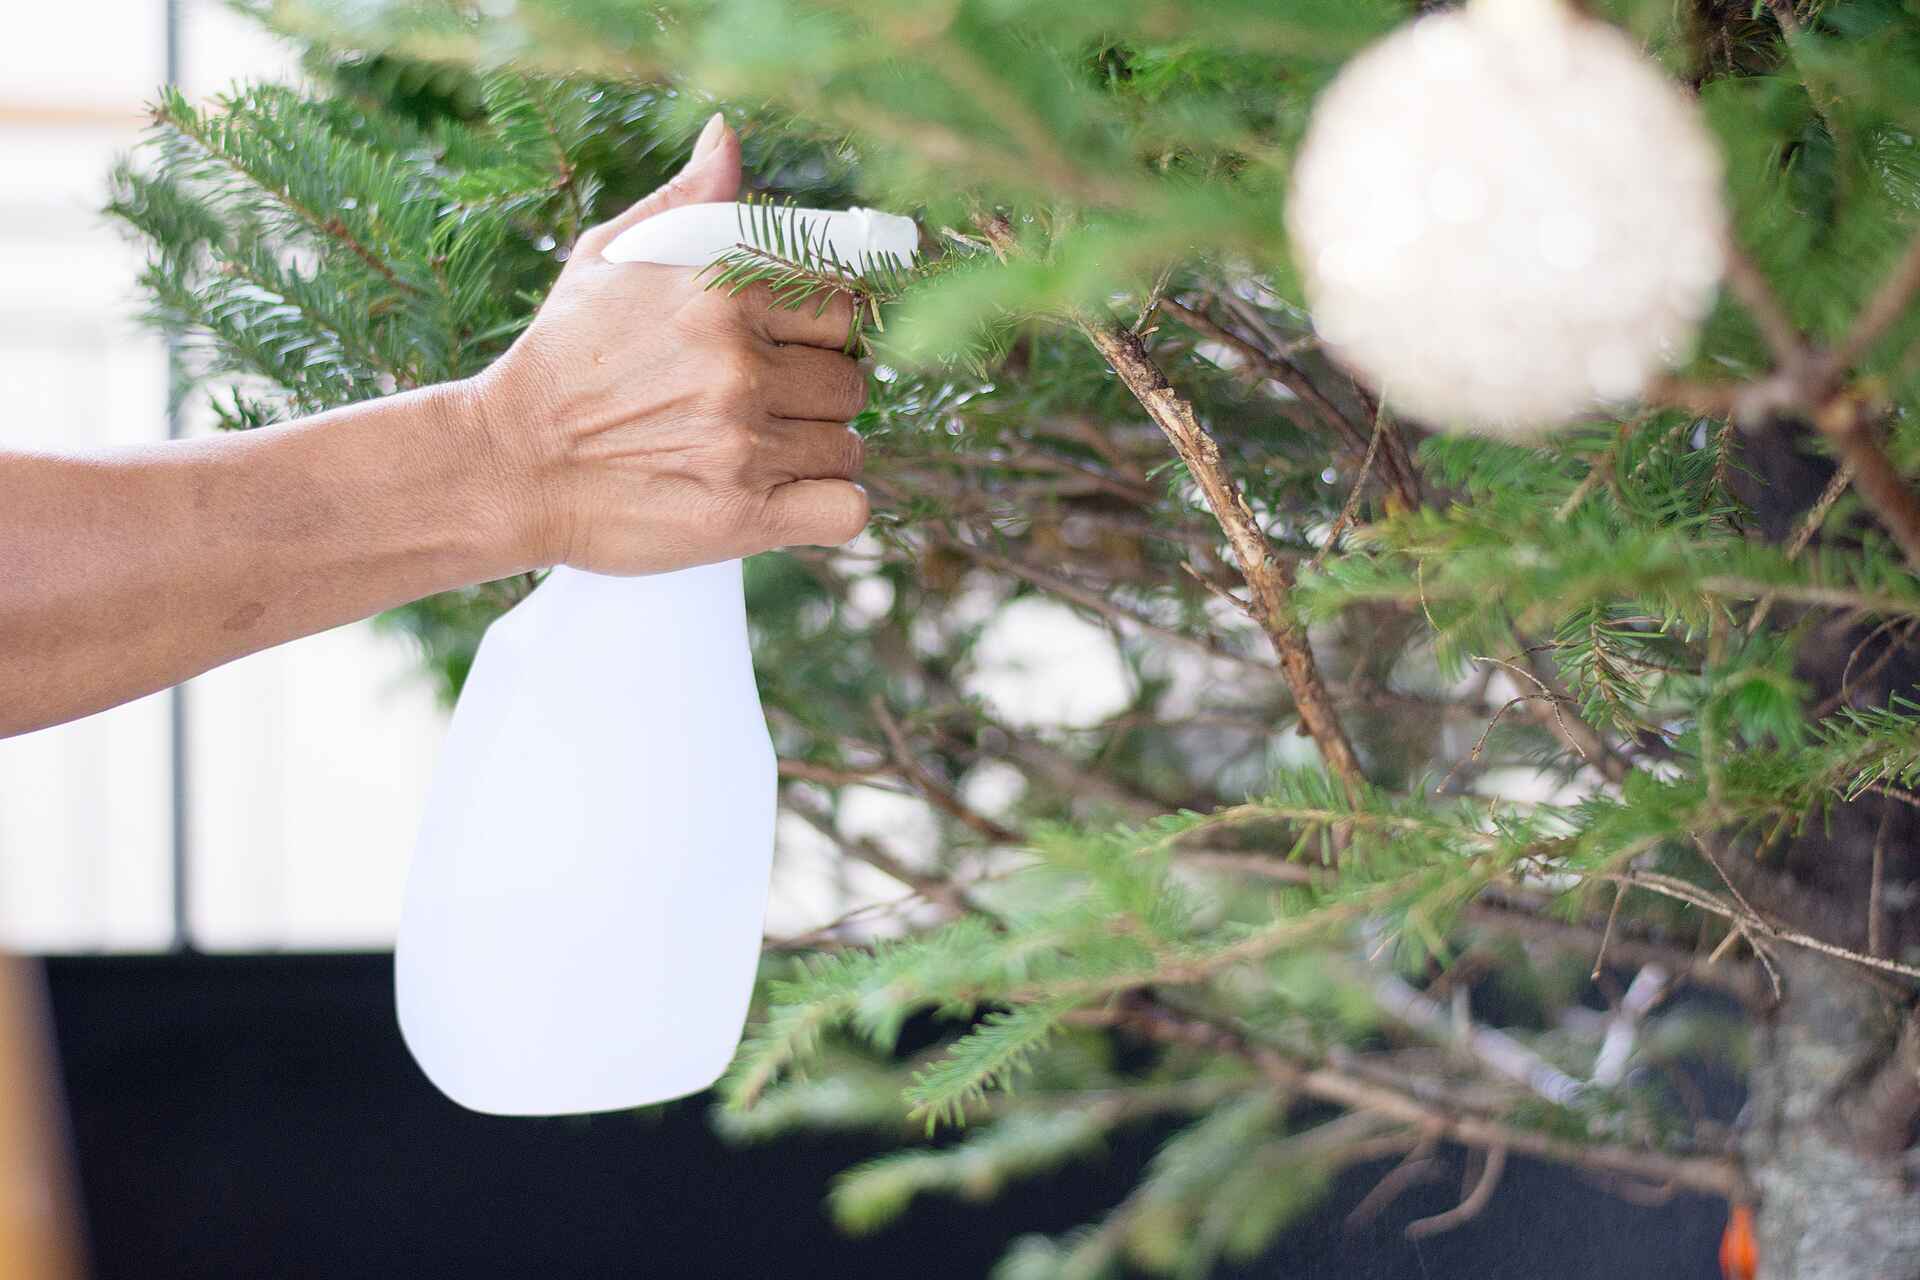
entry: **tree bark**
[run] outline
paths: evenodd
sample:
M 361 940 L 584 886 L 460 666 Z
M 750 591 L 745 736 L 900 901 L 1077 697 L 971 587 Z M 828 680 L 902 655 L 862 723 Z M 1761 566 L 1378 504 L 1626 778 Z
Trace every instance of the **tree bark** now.
M 1920 1107 L 1920 1037 L 1910 985 L 1806 950 L 1779 948 L 1784 998 L 1755 1030 L 1749 1101 L 1740 1142 L 1749 1177 L 1761 1199 L 1755 1216 L 1760 1280 L 1920 1280 L 1920 1186 L 1912 1144 Z M 1767 850 L 1758 864 L 1745 849 L 1734 853 L 1727 870 L 1756 895 L 1755 907 L 1826 941 L 1905 960 L 1920 941 L 1920 809 L 1871 793 L 1809 820 L 1797 837 Z M 1920 658 L 1873 621 L 1820 613 L 1796 619 L 1775 614 L 1776 626 L 1804 623 L 1795 672 L 1809 689 L 1808 705 L 1884 706 L 1896 693 L 1912 697 L 1920 678 Z M 1734 487 L 1769 540 L 1790 544 L 1834 473 L 1834 464 L 1808 447 L 1809 431 L 1781 421 L 1749 434 L 1742 444 Z M 1835 530 L 1825 540 L 1850 539 L 1854 530 Z
M 1854 967 L 1805 952 L 1781 955 L 1787 997 L 1757 1033 L 1748 1112 L 1741 1144 L 1749 1175 L 1762 1197 L 1756 1219 L 1760 1280 L 1913 1280 L 1920 1275 L 1920 1190 L 1903 1156 L 1876 1153 L 1846 1125 L 1847 1100 L 1880 1064 L 1900 1026 L 1902 1010 L 1898 997 Z

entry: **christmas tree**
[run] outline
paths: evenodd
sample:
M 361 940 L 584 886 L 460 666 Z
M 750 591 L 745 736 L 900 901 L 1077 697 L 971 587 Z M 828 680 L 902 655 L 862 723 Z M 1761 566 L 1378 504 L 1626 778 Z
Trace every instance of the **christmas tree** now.
M 860 272 L 792 253 L 736 255 L 713 285 L 773 284 L 795 306 L 837 287 L 861 297 L 878 380 L 864 416 L 877 521 L 850 549 L 763 556 L 748 565 L 749 610 L 789 817 L 899 884 L 894 901 L 769 949 L 763 1005 L 726 1085 L 718 1122 L 747 1139 L 809 1128 L 959 1132 L 849 1169 L 829 1195 L 846 1228 L 875 1230 L 921 1195 L 996 1193 L 1143 1123 L 1172 1129 L 1144 1179 L 1101 1223 L 1015 1248 L 1008 1277 L 1102 1276 L 1125 1265 L 1187 1276 L 1255 1255 L 1347 1166 L 1385 1173 L 1366 1213 L 1461 1151 L 1474 1174 L 1457 1208 L 1407 1229 L 1429 1235 L 1472 1219 L 1512 1159 L 1563 1163 L 1620 1196 L 1701 1195 L 1730 1206 L 1729 1272 L 1806 1278 L 1920 1274 L 1920 1201 L 1907 1176 L 1920 1110 L 1920 795 L 1920 499 L 1920 13 L 1898 0 L 1615 0 L 1552 12 L 1585 39 L 1605 23 L 1661 66 L 1709 127 L 1733 224 L 1721 291 L 1682 366 L 1543 434 L 1485 434 L 1354 373 L 1309 303 L 1317 261 L 1288 239 L 1290 180 L 1315 101 L 1358 51 L 1435 5 L 1373 0 L 839 2 L 528 0 L 489 17 L 459 3 L 273 5 L 266 17 L 310 44 L 309 85 L 245 85 L 211 106 L 163 97 L 152 145 L 117 173 L 113 211 L 149 242 L 154 316 L 186 340 L 192 379 L 233 429 L 481 370 L 525 324 L 580 229 L 661 180 L 715 104 L 736 122 L 760 194 L 826 208 L 858 201 L 918 216 L 926 252 L 907 270 Z M 1103 627 L 1131 672 L 1127 706 L 1066 725 L 982 695 L 972 677 L 994 622 L 1044 601 Z M 420 602 L 392 614 L 455 691 L 481 629 L 530 585 L 510 580 Z M 841 822 L 844 797 L 877 789 L 915 799 L 938 832 L 928 848 Z M 1580 171 L 1594 139 L 1523 87 L 1501 116 Z M 1728 1068 L 1746 1083 L 1739 1119 L 1702 1101 L 1699 1079 Z M 1640 265 L 1601 257 L 1563 294 L 1578 306 Z M 1529 391 L 1549 373 L 1535 353 L 1490 379 Z M 901 1031 L 935 1015 L 935 1047 L 899 1055 Z M 1671 200 L 1659 208 L 1675 241 L 1699 230 Z

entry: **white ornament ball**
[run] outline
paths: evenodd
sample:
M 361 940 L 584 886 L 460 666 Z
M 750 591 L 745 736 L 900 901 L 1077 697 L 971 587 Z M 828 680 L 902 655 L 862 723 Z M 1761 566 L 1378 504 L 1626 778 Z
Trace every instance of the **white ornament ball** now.
M 1714 297 L 1726 249 L 1721 158 L 1690 99 L 1621 33 L 1551 0 L 1474 0 L 1466 8 L 1422 17 L 1358 55 L 1318 102 L 1290 184 L 1287 223 L 1316 328 L 1333 355 L 1406 412 L 1438 425 L 1521 434 L 1636 397 L 1658 370 L 1684 356 Z

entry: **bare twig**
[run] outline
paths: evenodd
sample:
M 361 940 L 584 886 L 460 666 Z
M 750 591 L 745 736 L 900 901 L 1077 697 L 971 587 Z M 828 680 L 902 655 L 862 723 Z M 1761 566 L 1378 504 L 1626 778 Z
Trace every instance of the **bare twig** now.
M 1611 904 L 1590 975 L 1590 979 L 1597 980 L 1600 976 L 1605 963 L 1608 946 L 1612 938 L 1626 890 L 1625 886 L 1616 886 L 1616 891 Z
M 1393 1019 L 1436 1040 L 1457 1045 L 1490 1072 L 1520 1084 L 1547 1101 L 1562 1106 L 1571 1105 L 1586 1089 L 1585 1083 L 1559 1070 L 1525 1045 L 1497 1029 L 1469 1023 L 1464 1034 L 1456 1034 L 1446 1009 L 1436 1001 L 1420 992 L 1396 976 L 1385 974 L 1375 977 L 1372 992 L 1376 1004 Z
M 1252 1062 L 1277 1088 L 1348 1108 L 1376 1112 L 1411 1125 L 1432 1138 L 1480 1148 L 1506 1147 L 1508 1151 L 1603 1173 L 1680 1186 L 1700 1193 L 1734 1199 L 1746 1195 L 1746 1181 L 1736 1161 L 1724 1156 L 1684 1156 L 1630 1147 L 1569 1141 L 1486 1117 L 1424 1102 L 1404 1092 L 1326 1065 L 1308 1066 L 1218 1024 L 1185 1017 L 1149 1000 L 1101 1011 L 1105 1021 L 1151 1039 L 1239 1056 Z
M 1365 454 L 1351 489 L 1319 552 L 1314 556 L 1310 564 L 1313 569 L 1318 570 L 1352 522 L 1364 489 L 1371 476 L 1387 422 L 1386 409 L 1383 401 Z
M 1482 1171 L 1467 1196 L 1455 1207 L 1442 1213 L 1410 1223 L 1404 1230 L 1408 1239 L 1418 1240 L 1449 1231 L 1470 1221 L 1486 1207 L 1498 1186 L 1505 1167 L 1508 1149 L 1504 1144 L 1486 1147 Z
M 1138 334 L 1110 322 L 1081 319 L 1081 328 L 1165 435 L 1189 469 L 1224 532 L 1259 612 L 1260 622 L 1274 648 L 1300 716 L 1331 770 L 1354 792 L 1365 783 L 1361 767 L 1327 691 L 1302 626 L 1295 617 L 1291 597 L 1294 580 L 1293 565 L 1273 555 L 1271 545 L 1226 468 L 1217 444 L 1201 425 L 1191 404 L 1174 390 L 1148 354 Z
M 1279 383 L 1357 451 L 1367 448 L 1368 434 L 1320 392 L 1304 374 L 1281 356 L 1274 355 L 1220 325 L 1202 312 L 1185 306 L 1173 298 L 1163 298 L 1159 309 L 1200 334 L 1231 349 L 1262 376 Z M 1419 490 L 1411 474 L 1404 472 L 1398 458 L 1389 458 L 1388 481 L 1408 509 L 1419 506 Z
M 1838 689 L 1811 712 L 1809 718 L 1818 721 L 1849 703 L 1856 689 L 1877 677 L 1891 661 L 1911 643 L 1920 625 L 1920 621 L 1895 619 L 1881 623 L 1855 646 L 1843 667 Z M 1890 639 L 1879 655 L 1855 678 L 1852 669 L 1860 653 L 1875 639 L 1897 627 L 1902 634 Z
M 850 856 L 871 866 L 957 915 L 966 912 L 971 906 L 961 889 L 942 877 L 921 872 L 911 867 L 871 839 L 847 837 L 840 832 L 829 814 L 815 805 L 797 800 L 794 793 L 790 792 L 783 797 L 788 810 L 797 815 Z
M 1795 929 L 1776 925 L 1765 918 L 1727 902 L 1684 881 L 1651 872 L 1634 871 L 1600 874 L 1597 878 L 1620 884 L 1641 887 L 1696 907 L 1727 919 L 1746 932 L 1758 955 L 1771 971 L 1772 965 L 1765 952 L 1754 940 L 1758 937 L 1795 946 L 1878 970 L 1911 978 L 1920 978 L 1920 967 L 1870 955 L 1831 943 Z
M 1729 244 L 1726 255 L 1726 274 L 1729 287 L 1750 314 L 1778 365 L 1783 369 L 1798 369 L 1808 357 L 1808 344 L 1783 307 L 1774 291 L 1750 256 L 1738 244 Z
M 1829 356 L 1831 375 L 1836 378 L 1843 376 L 1870 353 L 1879 340 L 1906 312 L 1920 292 L 1920 234 L 1916 234 L 1874 293 L 1855 318 L 1852 326 Z
M 1348 1215 L 1344 1223 L 1349 1231 L 1357 1231 L 1368 1225 L 1405 1192 L 1414 1186 L 1435 1179 L 1441 1164 L 1433 1155 L 1434 1143 L 1427 1141 L 1417 1146 L 1376 1184 Z
M 1625 1068 L 1632 1055 L 1640 1026 L 1646 1015 L 1666 993 L 1668 982 L 1667 972 L 1658 965 L 1648 965 L 1639 970 L 1609 1021 L 1591 1075 L 1594 1084 L 1606 1087 L 1618 1085 L 1625 1076 Z
M 824 786 L 862 785 L 867 786 L 881 785 L 881 781 L 894 773 L 893 769 L 885 767 L 866 769 L 838 769 L 801 760 L 783 757 L 778 760 L 778 777 L 815 783 Z
M 1231 649 L 1213 633 L 1197 634 L 1171 627 L 1116 602 L 1111 595 L 1074 581 L 1054 572 L 951 535 L 931 532 L 939 543 L 984 565 L 1021 579 L 1038 588 L 1127 626 L 1195 647 L 1210 656 L 1223 659 L 1267 674 L 1271 669 L 1262 662 Z
M 973 810 L 919 762 L 899 724 L 888 710 L 883 699 L 877 693 L 870 702 L 870 710 L 880 726 L 899 769 L 929 803 L 991 841 L 1000 844 L 1016 844 L 1023 840 L 1022 834 Z
M 1848 462 L 1838 467 L 1785 549 L 1786 558 L 1790 561 L 1797 559 L 1824 523 L 1833 506 L 1850 485 L 1854 475 L 1853 463 Z M 1763 623 L 1774 605 L 1776 597 L 1769 595 L 1759 602 L 1747 626 L 1748 635 L 1754 634 Z
M 1883 937 L 1884 922 L 1883 895 L 1886 846 L 1894 805 L 1883 796 L 1880 818 L 1873 847 L 1871 875 L 1867 909 L 1867 949 L 1869 954 L 1877 957 L 1884 954 Z

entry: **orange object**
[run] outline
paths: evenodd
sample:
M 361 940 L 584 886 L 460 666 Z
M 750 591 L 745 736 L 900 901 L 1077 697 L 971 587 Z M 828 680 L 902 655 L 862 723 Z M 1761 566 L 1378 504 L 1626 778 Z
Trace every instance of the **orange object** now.
M 1751 1206 L 1735 1204 L 1731 1209 L 1720 1247 L 1720 1264 L 1725 1280 L 1755 1280 L 1758 1268 L 1757 1246 L 1754 1233 L 1754 1216 Z
M 65 1124 L 60 1101 L 39 969 L 31 962 L 0 953 L 0 1275 L 10 1280 L 76 1280 L 82 1273 L 64 1138 Z

